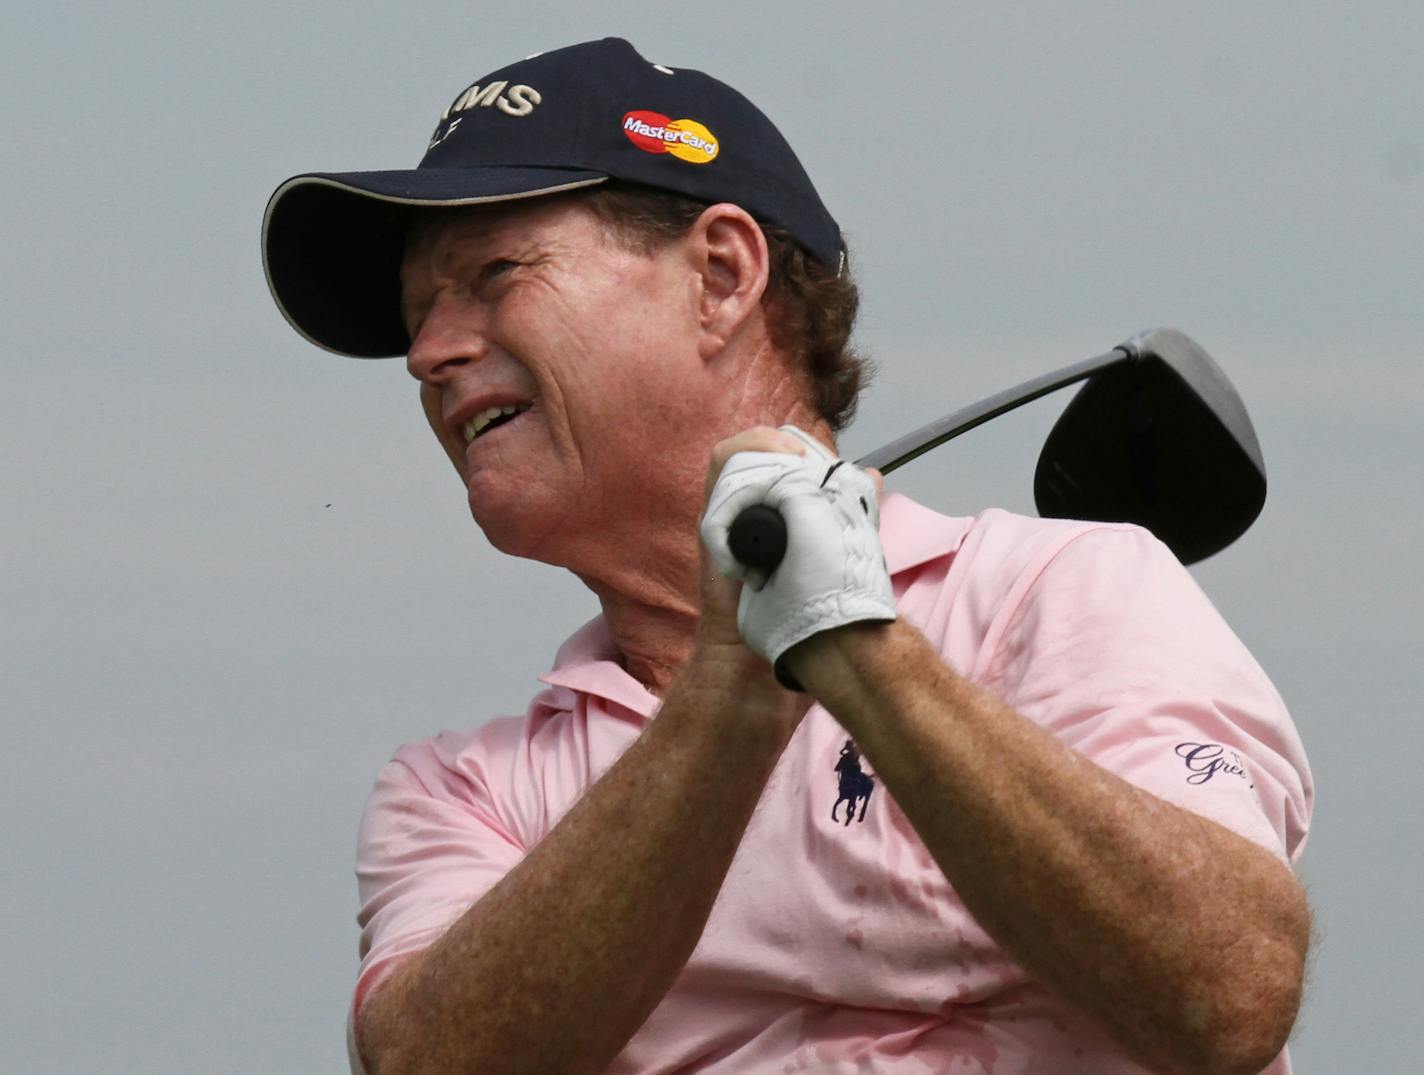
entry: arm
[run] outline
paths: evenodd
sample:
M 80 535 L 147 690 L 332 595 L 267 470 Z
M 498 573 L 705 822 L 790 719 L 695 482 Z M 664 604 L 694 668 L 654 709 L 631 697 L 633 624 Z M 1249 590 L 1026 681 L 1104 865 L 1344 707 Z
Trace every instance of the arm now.
M 888 625 L 853 625 L 813 636 L 787 655 L 792 671 L 850 732 L 970 911 L 996 940 L 1035 977 L 1086 1012 L 1141 1061 L 1162 1072 L 1253 1073 L 1268 1065 L 1284 1044 L 1300 1000 L 1309 917 L 1301 889 L 1290 871 L 1269 853 L 1223 827 L 1142 791 L 1082 757 L 983 689 L 955 674 L 915 629 L 899 621 Z
M 413 1072 L 499 1071 L 558 1072 L 603 1071 L 660 1001 L 693 951 L 763 786 L 808 702 L 776 686 L 767 667 L 742 646 L 734 625 L 735 587 L 704 570 L 703 617 L 696 654 L 670 686 L 658 714 L 644 733 L 532 851 L 431 946 L 408 960 L 371 994 L 359 1012 L 356 1035 L 373 1075 Z

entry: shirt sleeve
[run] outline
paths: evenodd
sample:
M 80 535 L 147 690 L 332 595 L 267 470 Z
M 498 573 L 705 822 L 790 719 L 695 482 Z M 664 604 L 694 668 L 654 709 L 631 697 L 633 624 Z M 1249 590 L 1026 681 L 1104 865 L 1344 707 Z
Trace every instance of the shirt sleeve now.
M 1146 530 L 1125 525 L 1080 530 L 1025 569 L 1004 609 L 984 684 L 1081 754 L 1145 791 L 1224 826 L 1294 864 L 1304 847 L 1313 799 L 1313 783 L 1303 748 L 1283 702 L 1266 675 L 1173 554 Z
M 426 747 L 406 747 L 382 769 L 367 802 L 361 824 L 357 856 L 361 967 L 348 1016 L 348 1046 L 353 1073 L 362 1074 L 353 1032 L 360 1007 L 373 988 L 409 956 L 427 947 L 520 861 L 525 852 L 515 834 L 500 819 L 486 788 L 465 773 L 451 773 Z

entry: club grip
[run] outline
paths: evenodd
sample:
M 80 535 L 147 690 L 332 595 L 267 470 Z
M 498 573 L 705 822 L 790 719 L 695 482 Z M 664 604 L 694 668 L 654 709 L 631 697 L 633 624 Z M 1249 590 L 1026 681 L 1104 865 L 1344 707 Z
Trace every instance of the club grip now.
M 733 555 L 744 565 L 757 568 L 769 577 L 784 557 L 787 543 L 786 525 L 781 515 L 775 508 L 764 505 L 755 505 L 740 511 L 728 531 L 728 544 Z

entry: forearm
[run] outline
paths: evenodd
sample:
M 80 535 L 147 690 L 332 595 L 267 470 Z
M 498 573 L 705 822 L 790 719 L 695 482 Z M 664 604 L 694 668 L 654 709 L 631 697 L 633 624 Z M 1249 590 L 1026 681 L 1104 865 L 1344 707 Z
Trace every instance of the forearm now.
M 806 642 L 792 669 L 850 732 L 972 914 L 1031 974 L 1090 1015 L 1132 1053 L 1162 1071 L 1259 1071 L 1283 1044 L 1298 1005 L 1307 918 L 1299 887 L 1287 870 L 1267 853 L 1219 826 L 1139 790 L 1078 755 L 985 691 L 954 674 L 914 629 L 900 623 L 830 632 Z
M 410 961 L 367 1001 L 361 1024 L 363 1050 L 376 1072 L 603 1071 L 666 993 L 694 949 L 761 791 L 795 722 L 785 717 L 788 704 L 799 714 L 805 703 L 774 689 L 737 692 L 730 670 L 695 661 L 670 687 L 662 707 L 645 732 L 514 870 L 452 926 L 438 942 Z

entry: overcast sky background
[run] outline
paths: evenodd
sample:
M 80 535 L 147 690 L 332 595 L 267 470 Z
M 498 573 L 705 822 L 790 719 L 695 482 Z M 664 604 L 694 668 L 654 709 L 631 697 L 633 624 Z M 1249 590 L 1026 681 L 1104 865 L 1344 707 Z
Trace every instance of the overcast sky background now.
M 0 396 L 0 700 L 6 749 L 1 753 L 0 1068 L 21 1073 L 344 1072 L 343 1014 L 357 969 L 353 853 L 358 817 L 375 773 L 399 743 L 523 709 L 558 642 L 597 610 L 571 575 L 498 557 L 482 542 L 400 362 L 355 363 L 314 350 L 286 326 L 267 295 L 257 249 L 262 210 L 275 185 L 298 171 L 413 166 L 442 108 L 469 82 L 522 55 L 609 34 L 629 37 L 650 61 L 708 70 L 741 89 L 779 122 L 852 241 L 865 301 L 860 336 L 883 369 L 843 447 L 855 455 L 962 404 L 1161 324 L 1185 329 L 1226 367 L 1254 416 L 1272 487 L 1255 529 L 1195 574 L 1282 690 L 1301 729 L 1320 793 L 1303 871 L 1320 925 L 1307 1001 L 1291 1051 L 1306 1075 L 1417 1072 L 1424 998 L 1419 697 L 1424 375 L 1424 4 L 1013 4 L 529 3 L 9 3 L 0 14 L 4 192 L 0 205 L 0 305 L 9 373 Z M 1036 451 L 1064 395 L 1008 417 L 903 470 L 892 483 L 944 511 L 967 514 L 991 504 L 1029 512 Z

